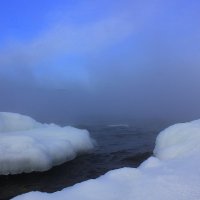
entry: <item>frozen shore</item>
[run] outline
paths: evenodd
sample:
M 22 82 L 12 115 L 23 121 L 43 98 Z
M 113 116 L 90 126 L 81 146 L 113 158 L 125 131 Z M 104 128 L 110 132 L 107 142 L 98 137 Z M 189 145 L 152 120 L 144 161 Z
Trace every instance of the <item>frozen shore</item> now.
M 89 180 L 75 185 L 73 186 L 51 194 L 38 192 L 32 192 L 18 196 L 14 200 L 47 200 L 51 199 L 64 200 L 68 199 L 71 200 L 119 200 L 123 199 L 130 200 L 134 199 L 135 200 L 161 200 L 159 199 L 168 200 L 199 200 L 200 198 L 200 150 L 200 120 L 174 125 L 161 132 L 157 138 L 153 156 L 144 161 L 138 168 L 123 168 L 111 171 L 96 179 Z

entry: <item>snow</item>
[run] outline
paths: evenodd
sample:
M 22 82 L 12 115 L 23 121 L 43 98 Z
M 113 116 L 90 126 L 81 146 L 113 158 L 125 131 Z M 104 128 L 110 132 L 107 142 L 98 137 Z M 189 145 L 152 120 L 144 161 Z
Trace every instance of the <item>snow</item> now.
M 96 179 L 83 182 L 57 192 L 51 194 L 38 192 L 31 192 L 14 198 L 14 200 L 80 200 L 148 200 L 200 200 L 200 124 L 200 120 L 192 122 L 174 125 L 161 132 L 157 138 L 154 152 L 154 156 L 150 157 L 137 168 L 124 168 L 111 171 Z
M 22 115 L 14 113 L 1 112 L 0 115 L 0 175 L 14 174 L 18 174 L 24 172 L 26 173 L 34 171 L 45 171 L 56 165 L 58 165 L 70 160 L 74 159 L 78 154 L 86 152 L 90 150 L 94 147 L 93 142 L 89 135 L 88 131 L 75 128 L 69 126 L 63 127 L 53 124 L 42 124 L 27 116 Z
M 156 146 L 154 152 L 154 153 L 158 158 L 162 160 L 166 160 L 174 158 L 180 158 L 192 155 L 196 153 L 200 153 L 200 120 L 196 120 L 188 123 L 183 123 L 174 125 L 161 132 L 161 133 L 157 138 Z

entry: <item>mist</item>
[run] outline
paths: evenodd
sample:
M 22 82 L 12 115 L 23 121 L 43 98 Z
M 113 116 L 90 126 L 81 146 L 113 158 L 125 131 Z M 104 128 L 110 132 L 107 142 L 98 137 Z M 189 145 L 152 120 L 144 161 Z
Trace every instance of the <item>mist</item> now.
M 127 1 L 96 2 L 86 1 L 82 3 L 78 1 L 69 8 L 66 4 L 63 8 L 50 9 L 45 16 L 45 22 L 43 28 L 38 28 L 36 33 L 25 39 L 21 38 L 23 34 L 16 35 L 11 31 L 11 37 L 1 37 L 2 44 L 0 48 L 0 110 L 25 114 L 29 115 L 41 121 L 47 122 L 68 123 L 132 123 L 139 121 L 163 120 L 168 121 L 185 121 L 200 118 L 200 96 L 199 37 L 200 33 L 199 22 L 199 1 L 193 1 L 131 1 Z M 27 27 L 31 26 L 31 21 L 27 20 Z M 34 19 L 34 23 L 39 23 L 38 19 Z M 23 33 L 30 34 L 21 28 Z M 21 17 L 27 17 L 25 12 Z

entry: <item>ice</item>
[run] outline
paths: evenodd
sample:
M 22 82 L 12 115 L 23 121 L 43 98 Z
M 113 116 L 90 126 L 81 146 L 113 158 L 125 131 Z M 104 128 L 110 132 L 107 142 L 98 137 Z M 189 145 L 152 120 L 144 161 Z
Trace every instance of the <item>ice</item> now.
M 111 124 L 107 126 L 110 127 L 121 127 L 124 128 L 122 127 L 127 128 L 130 126 L 127 124 Z
M 184 123 L 177 124 L 170 127 L 161 132 L 157 138 L 156 146 L 154 150 L 154 153 L 159 159 L 164 160 L 168 160 L 168 159 L 185 157 L 191 155 L 195 153 L 200 153 L 200 120 L 195 120 L 195 121 Z
M 36 121 L 30 117 L 15 113 L 1 112 L 0 113 L 0 132 L 7 132 L 18 131 L 27 130 L 39 127 L 43 126 L 42 125 L 42 124 Z
M 2 112 L 0 115 L 0 175 L 14 174 L 18 174 L 24 172 L 26 173 L 34 171 L 45 171 L 56 165 L 58 165 L 70 160 L 74 159 L 78 154 L 86 152 L 90 150 L 94 147 L 93 142 L 87 130 L 82 130 L 75 128 L 69 126 L 63 127 L 53 124 L 42 124 L 27 116 L 22 115 L 14 113 L 8 113 Z
M 77 184 L 73 186 L 51 194 L 39 192 L 31 192 L 14 198 L 14 200 L 95 200 L 171 200 L 200 200 L 200 119 L 189 123 L 185 123 L 174 125 L 161 132 L 157 138 L 154 152 L 154 156 L 150 157 L 137 168 L 124 168 L 111 171 L 104 175 L 94 180 L 90 180 Z

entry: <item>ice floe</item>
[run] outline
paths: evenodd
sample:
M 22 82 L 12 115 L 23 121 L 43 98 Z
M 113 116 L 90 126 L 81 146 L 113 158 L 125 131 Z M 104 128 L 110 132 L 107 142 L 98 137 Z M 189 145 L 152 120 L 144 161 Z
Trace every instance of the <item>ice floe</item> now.
M 13 174 L 26 173 L 34 171 L 44 171 L 49 169 L 53 166 L 58 165 L 70 160 L 74 159 L 78 154 L 89 151 L 94 147 L 93 142 L 87 130 L 82 130 L 75 128 L 69 126 L 63 127 L 53 124 L 43 124 L 36 121 L 30 117 L 14 113 L 1 112 L 0 115 L 0 174 L 2 175 Z

